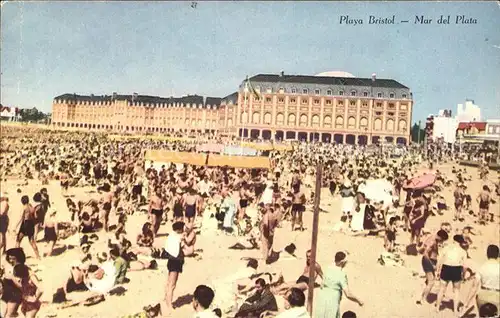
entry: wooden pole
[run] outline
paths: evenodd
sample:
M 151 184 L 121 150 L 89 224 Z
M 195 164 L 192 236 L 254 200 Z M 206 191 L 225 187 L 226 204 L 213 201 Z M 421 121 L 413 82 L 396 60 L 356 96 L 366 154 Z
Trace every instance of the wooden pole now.
M 313 220 L 312 238 L 311 247 L 311 256 L 309 269 L 309 273 L 308 300 L 308 310 L 311 317 L 312 317 L 313 307 L 314 285 L 315 283 L 316 272 L 315 274 L 316 269 L 315 265 L 316 263 L 317 241 L 318 236 L 319 216 L 319 209 L 321 193 L 322 183 L 322 163 L 317 164 L 316 176 L 315 197 L 314 201 Z

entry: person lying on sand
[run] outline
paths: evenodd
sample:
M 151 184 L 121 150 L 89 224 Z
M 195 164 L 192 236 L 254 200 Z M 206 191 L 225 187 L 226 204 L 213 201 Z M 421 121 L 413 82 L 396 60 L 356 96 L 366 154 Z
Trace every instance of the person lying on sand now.
M 310 278 L 309 276 L 310 272 L 311 252 L 309 249 L 306 253 L 306 264 L 304 268 L 301 276 L 294 282 L 285 283 L 273 289 L 273 293 L 277 294 L 284 295 L 292 288 L 297 288 L 303 291 L 307 290 L 309 286 Z M 315 267 L 314 278 L 315 282 L 318 276 L 323 280 L 323 272 L 321 267 L 317 262 L 314 267 Z

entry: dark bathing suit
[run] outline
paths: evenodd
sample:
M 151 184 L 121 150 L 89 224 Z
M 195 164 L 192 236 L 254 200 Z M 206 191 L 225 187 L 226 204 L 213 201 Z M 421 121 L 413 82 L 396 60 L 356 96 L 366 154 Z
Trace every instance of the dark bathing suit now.
M 173 211 L 174 217 L 183 217 L 183 208 L 181 203 L 177 202 L 174 204 Z
M 186 205 L 185 216 L 185 217 L 190 218 L 191 218 L 195 217 L 196 211 L 196 204 L 192 204 L 194 205 Z
M 35 228 L 35 224 L 34 220 L 30 219 L 31 220 L 24 220 L 22 224 L 19 232 L 26 236 L 30 239 L 34 237 Z
M 163 213 L 163 210 L 161 209 L 152 209 L 151 212 L 153 214 L 158 218 L 161 218 Z
M 435 267 L 437 263 L 437 260 L 431 259 L 430 260 L 424 257 L 422 257 L 421 263 L 424 271 L 424 273 L 434 273 L 435 271 Z
M 486 201 L 480 200 L 479 207 L 481 209 L 489 209 L 489 201 Z
M 0 215 L 0 233 L 6 233 L 8 229 L 9 222 L 9 218 L 7 214 L 2 214 L 4 215 Z
M 440 275 L 440 279 L 446 282 L 454 282 L 452 283 L 460 282 L 462 279 L 463 266 L 453 266 L 443 265 L 442 268 Z
M 303 283 L 307 283 L 305 284 L 309 285 L 309 281 L 310 281 L 309 277 L 307 277 L 303 275 L 302 275 L 297 279 L 296 284 Z
M 55 242 L 57 239 L 57 234 L 54 227 L 45 227 L 44 232 L 44 240 L 48 242 L 53 241 Z

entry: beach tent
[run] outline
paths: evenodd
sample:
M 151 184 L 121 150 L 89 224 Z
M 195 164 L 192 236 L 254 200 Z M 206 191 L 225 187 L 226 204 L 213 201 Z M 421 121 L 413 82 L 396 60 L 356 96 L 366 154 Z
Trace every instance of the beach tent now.
M 418 190 L 423 189 L 430 186 L 434 184 L 436 180 L 436 175 L 432 173 L 428 173 L 420 176 L 415 177 L 409 180 L 404 184 L 403 189 L 408 190 Z
M 237 168 L 261 168 L 270 169 L 270 161 L 268 157 L 252 156 L 230 156 L 214 154 L 210 154 L 208 157 L 208 166 L 220 166 L 218 167 L 227 166 Z
M 223 154 L 231 156 L 256 156 L 257 154 L 257 150 L 250 148 L 246 147 L 234 146 L 228 145 L 230 146 L 225 146 L 224 149 Z

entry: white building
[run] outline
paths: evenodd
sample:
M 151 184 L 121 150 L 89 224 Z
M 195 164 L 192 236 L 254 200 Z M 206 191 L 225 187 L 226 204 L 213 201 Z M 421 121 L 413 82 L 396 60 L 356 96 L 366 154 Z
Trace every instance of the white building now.
M 435 141 L 440 138 L 443 138 L 444 142 L 449 143 L 455 143 L 456 139 L 456 133 L 459 123 L 456 117 L 451 117 L 451 111 L 449 112 L 449 116 L 443 116 L 444 111 L 440 111 L 440 116 L 435 116 L 433 119 L 433 124 L 434 122 L 432 133 L 432 137 Z
M 0 104 L 0 116 L 2 120 L 13 121 L 18 121 L 20 118 L 19 112 L 19 108 L 15 107 L 11 107 L 1 106 Z
M 458 104 L 457 107 L 457 114 L 456 119 L 457 117 L 458 122 L 466 122 L 481 121 L 481 111 L 479 106 L 474 104 L 474 100 L 469 100 L 467 99 L 464 104 Z

